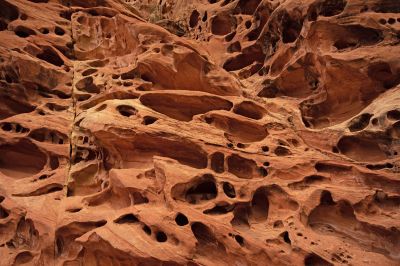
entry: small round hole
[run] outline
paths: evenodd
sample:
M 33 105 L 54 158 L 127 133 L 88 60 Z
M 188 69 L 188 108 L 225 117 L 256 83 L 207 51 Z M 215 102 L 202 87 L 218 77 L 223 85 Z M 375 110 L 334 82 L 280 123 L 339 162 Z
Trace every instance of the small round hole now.
M 156 240 L 159 242 L 166 242 L 167 240 L 167 236 L 164 232 L 160 231 L 156 233 Z
M 188 224 L 189 222 L 187 217 L 183 214 L 182 213 L 178 213 L 176 217 L 175 216 L 175 221 L 177 225 L 182 226 L 184 226 Z
M 64 28 L 63 30 L 61 27 L 56 26 L 54 31 L 56 35 L 57 35 L 61 36 L 65 34 Z

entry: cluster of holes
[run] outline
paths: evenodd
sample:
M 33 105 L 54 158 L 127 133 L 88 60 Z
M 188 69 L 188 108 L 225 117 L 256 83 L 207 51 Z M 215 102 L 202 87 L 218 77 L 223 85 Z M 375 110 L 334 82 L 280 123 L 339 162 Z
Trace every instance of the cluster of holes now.
M 67 141 L 68 137 L 64 134 L 60 132 L 54 130 L 50 130 L 43 128 L 42 129 L 38 129 L 33 131 L 28 136 L 40 142 L 48 142 L 56 144 L 63 144 Z
M 19 133 L 26 133 L 30 131 L 29 129 L 24 127 L 17 123 L 4 122 L 0 124 L 0 128 L 4 131 Z
M 89 161 L 93 160 L 97 158 L 96 152 L 92 150 L 87 148 L 78 147 L 73 157 L 73 164 L 76 164 L 82 161 Z
M 388 24 L 392 25 L 396 23 L 396 21 L 400 23 L 400 18 L 397 18 L 397 21 L 395 18 L 391 18 L 387 19 L 388 20 L 382 18 L 382 19 L 379 20 L 379 23 L 384 25 L 388 23 Z

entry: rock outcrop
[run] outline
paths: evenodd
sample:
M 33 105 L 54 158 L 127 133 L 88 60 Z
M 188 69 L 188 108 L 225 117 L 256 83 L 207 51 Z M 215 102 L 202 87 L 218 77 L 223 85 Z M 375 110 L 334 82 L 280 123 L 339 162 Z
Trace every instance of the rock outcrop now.
M 376 265 L 400 265 L 400 2 L 396 0 L 111 0 L 0 0 L 0 265 Z

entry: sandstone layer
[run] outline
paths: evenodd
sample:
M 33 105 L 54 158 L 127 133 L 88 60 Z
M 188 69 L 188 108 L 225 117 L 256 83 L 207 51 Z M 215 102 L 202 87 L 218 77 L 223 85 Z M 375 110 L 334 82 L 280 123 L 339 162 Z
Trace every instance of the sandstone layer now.
M 381 265 L 400 265 L 400 1 L 396 0 L 96 0 L 0 0 L 0 265 Z

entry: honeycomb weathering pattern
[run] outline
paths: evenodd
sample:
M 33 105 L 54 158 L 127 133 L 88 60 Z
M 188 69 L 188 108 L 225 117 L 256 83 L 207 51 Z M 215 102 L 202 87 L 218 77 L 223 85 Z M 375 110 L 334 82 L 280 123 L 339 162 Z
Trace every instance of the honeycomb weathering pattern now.
M 0 0 L 0 265 L 238 265 L 400 265 L 400 1 L 396 0 L 121 0 Z

